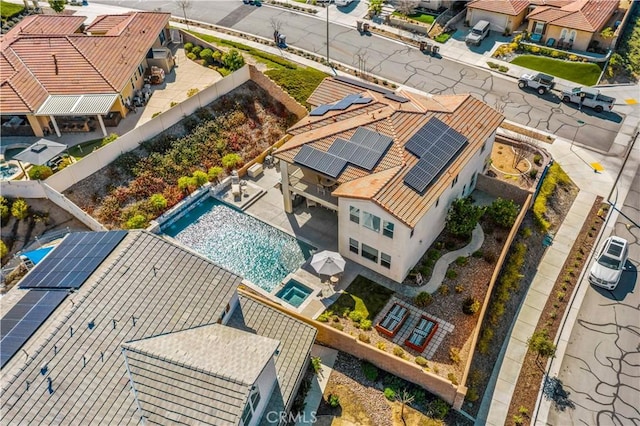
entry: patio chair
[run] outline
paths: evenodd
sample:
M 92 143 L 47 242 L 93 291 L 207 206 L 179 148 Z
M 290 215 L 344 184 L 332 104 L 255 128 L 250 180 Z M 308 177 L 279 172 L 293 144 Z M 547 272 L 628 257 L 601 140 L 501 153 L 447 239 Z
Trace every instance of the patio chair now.
M 535 42 L 533 43 L 538 43 L 540 42 L 542 38 L 542 34 L 531 34 L 530 37 L 530 41 Z

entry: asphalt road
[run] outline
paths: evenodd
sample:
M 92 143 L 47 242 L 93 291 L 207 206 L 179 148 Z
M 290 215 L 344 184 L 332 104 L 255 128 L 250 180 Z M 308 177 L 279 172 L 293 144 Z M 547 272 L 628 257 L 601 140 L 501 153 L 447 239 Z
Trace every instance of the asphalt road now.
M 502 110 L 505 116 L 510 120 L 546 131 L 568 139 L 576 139 L 576 143 L 608 152 L 623 121 L 622 115 L 610 112 L 599 114 L 587 108 L 579 112 L 576 106 L 563 104 L 558 96 L 552 93 L 542 97 L 530 91 L 519 90 L 515 81 L 493 76 L 491 73 L 447 59 L 431 57 L 403 44 L 376 36 L 362 36 L 356 29 L 330 23 L 330 54 L 331 60 L 358 68 L 359 55 L 364 58 L 367 71 L 389 80 L 435 94 L 469 93 Z M 229 28 L 270 39 L 273 34 L 272 19 L 282 22 L 281 33 L 286 34 L 288 45 L 317 53 L 323 57 L 326 53 L 326 22 L 316 17 L 294 13 L 285 9 L 266 6 L 259 7 L 246 5 L 240 0 L 221 0 L 217 1 L 192 1 L 187 13 L 188 18 Z M 99 1 L 98 3 L 145 10 L 161 10 L 183 17 L 183 12 L 174 1 Z M 581 128 L 578 119 L 585 123 Z
M 587 291 L 571 335 L 558 378 L 566 394 L 549 414 L 548 425 L 640 425 L 640 292 L 638 278 L 640 262 L 640 176 L 639 168 L 621 210 L 626 217 L 620 215 L 615 225 L 614 234 L 628 240 L 630 244 L 630 255 L 620 283 L 613 292 L 591 286 Z M 590 285 L 586 279 L 581 285 Z

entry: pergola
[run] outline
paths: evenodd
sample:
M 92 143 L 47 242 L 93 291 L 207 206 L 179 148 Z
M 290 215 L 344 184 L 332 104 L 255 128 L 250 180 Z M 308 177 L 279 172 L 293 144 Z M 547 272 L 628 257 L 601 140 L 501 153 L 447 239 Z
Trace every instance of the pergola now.
M 46 139 L 40 139 L 29 147 L 14 156 L 13 159 L 18 160 L 20 166 L 25 176 L 28 176 L 23 166 L 23 162 L 39 165 L 43 165 L 58 156 L 66 150 L 67 150 L 67 145 Z
M 119 94 L 85 94 L 83 95 L 50 95 L 34 115 L 39 116 L 49 116 L 55 132 L 59 138 L 61 135 L 55 116 L 84 116 L 95 115 L 99 123 L 101 129 L 104 136 L 108 135 L 101 115 L 109 113 Z

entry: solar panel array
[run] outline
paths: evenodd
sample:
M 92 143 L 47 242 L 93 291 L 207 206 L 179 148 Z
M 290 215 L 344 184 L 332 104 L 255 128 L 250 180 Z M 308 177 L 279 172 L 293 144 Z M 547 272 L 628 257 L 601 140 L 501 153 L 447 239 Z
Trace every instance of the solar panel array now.
M 19 351 L 24 344 L 33 334 L 55 310 L 68 295 L 66 291 L 52 291 L 30 290 L 19 300 L 19 302 L 4 315 L 0 321 L 0 368 L 3 368 L 8 361 Z
M 409 101 L 409 99 L 396 95 L 393 91 L 373 84 L 363 82 L 348 77 L 340 76 L 334 76 L 333 79 L 342 82 L 358 87 L 368 90 L 383 94 L 387 98 L 399 102 L 403 103 Z
M 21 288 L 53 288 L 66 289 L 79 288 L 112 251 L 125 236 L 127 231 L 108 231 L 104 232 L 82 232 L 70 234 L 25 276 L 20 285 Z
M 374 168 L 392 143 L 392 138 L 364 128 L 358 128 L 350 140 L 337 138 L 329 148 L 327 153 L 304 144 L 294 158 L 294 162 L 322 173 L 330 177 L 335 178 L 342 172 L 348 163 L 370 171 Z
M 370 98 L 364 98 L 359 94 L 351 94 L 346 96 L 341 100 L 334 104 L 324 104 L 319 106 L 312 110 L 309 114 L 312 116 L 321 116 L 330 111 L 340 110 L 344 110 L 354 104 L 368 104 L 373 100 Z
M 420 159 L 416 165 L 410 169 L 403 182 L 421 194 L 458 154 L 468 141 L 464 136 L 433 116 L 426 124 L 413 135 L 405 145 L 406 149 Z

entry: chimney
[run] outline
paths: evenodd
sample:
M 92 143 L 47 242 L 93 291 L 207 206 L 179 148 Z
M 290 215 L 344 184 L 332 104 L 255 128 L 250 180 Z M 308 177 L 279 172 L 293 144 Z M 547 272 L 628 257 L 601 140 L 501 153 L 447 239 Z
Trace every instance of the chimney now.
M 55 54 L 50 55 L 52 56 L 54 64 L 55 70 L 55 74 L 58 75 L 59 73 L 58 64 L 57 59 Z

